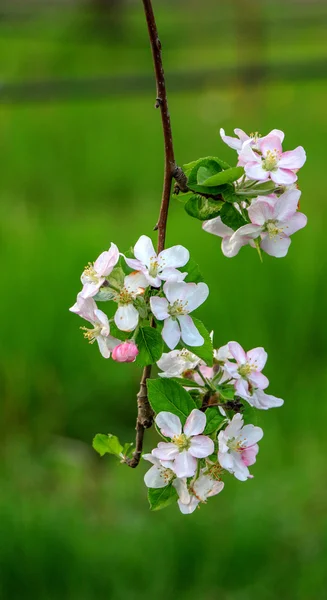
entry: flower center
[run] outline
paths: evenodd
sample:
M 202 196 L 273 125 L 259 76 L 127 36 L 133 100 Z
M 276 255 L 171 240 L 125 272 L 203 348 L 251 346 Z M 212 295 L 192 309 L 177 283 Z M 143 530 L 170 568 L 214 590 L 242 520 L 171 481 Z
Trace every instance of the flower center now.
M 262 165 L 264 169 L 268 171 L 272 171 L 276 169 L 278 164 L 279 158 L 279 153 L 276 149 L 272 151 L 268 150 L 266 157 L 263 161 Z
M 283 232 L 283 228 L 279 227 L 277 227 L 277 223 L 279 223 L 275 220 L 270 220 L 266 222 L 265 226 L 265 230 L 268 234 L 270 239 L 272 239 L 278 235 Z
M 150 259 L 149 271 L 149 275 L 152 277 L 156 277 L 158 272 L 158 269 L 159 265 L 156 257 L 154 257 Z
M 247 364 L 242 365 L 238 368 L 238 372 L 241 376 L 241 377 L 245 378 L 250 374 L 253 369 L 253 368 L 249 363 L 245 363 Z
M 181 300 L 176 300 L 173 304 L 168 307 L 168 312 L 170 316 L 175 317 L 183 315 L 188 314 L 187 311 L 186 307 L 187 305 L 187 301 L 183 303 Z
M 100 324 L 96 324 L 93 329 L 89 329 L 85 327 L 80 327 L 80 329 L 84 331 L 83 336 L 88 340 L 91 345 L 101 333 L 102 326 Z
M 185 450 L 188 450 L 190 446 L 190 440 L 185 434 L 182 434 L 175 436 L 173 439 L 174 444 L 177 446 L 179 451 L 181 452 Z
M 172 480 L 175 476 L 174 472 L 171 469 L 167 468 L 162 468 L 161 470 L 161 474 L 167 484 Z
M 98 283 L 99 278 L 97 273 L 95 269 L 94 268 L 94 264 L 90 262 L 89 262 L 87 266 L 85 268 L 83 274 L 89 281 L 94 283 Z
M 241 452 L 242 450 L 242 448 L 240 440 L 237 438 L 232 438 L 227 442 L 227 446 L 228 446 L 230 450 L 237 452 Z
M 133 300 L 133 294 L 124 287 L 120 290 L 120 292 L 114 297 L 115 301 L 122 305 L 130 304 Z

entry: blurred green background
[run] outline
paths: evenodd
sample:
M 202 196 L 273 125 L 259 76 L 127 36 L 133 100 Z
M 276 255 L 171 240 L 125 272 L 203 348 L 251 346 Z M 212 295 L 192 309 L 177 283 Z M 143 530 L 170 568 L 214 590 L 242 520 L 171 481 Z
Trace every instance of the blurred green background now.
M 308 216 L 308 227 L 294 236 L 288 256 L 281 261 L 265 255 L 261 266 L 256 253 L 247 247 L 232 261 L 222 256 L 219 239 L 201 232 L 200 223 L 186 216 L 178 202 L 171 205 L 167 244 L 187 245 L 206 278 L 212 294 L 198 314 L 215 333 L 216 347 L 236 338 L 246 349 L 262 344 L 270 354 L 266 372 L 271 381 L 270 392 L 286 399 L 284 408 L 257 415 L 265 433 L 252 481 L 243 484 L 230 477 L 223 493 L 191 516 L 182 516 L 175 505 L 157 513 L 149 512 L 143 480 L 146 464 L 133 471 L 109 458 L 100 459 L 90 446 L 96 432 L 114 432 L 125 442 L 134 437 L 135 396 L 141 371 L 135 366 L 106 362 L 82 337 L 79 318 L 68 312 L 80 287 L 79 278 L 82 267 L 115 241 L 123 251 L 154 227 L 160 202 L 163 165 L 163 146 L 159 113 L 153 109 L 155 96 L 151 58 L 141 1 L 26 2 L 0 1 L 1 262 L 2 266 L 0 373 L 1 406 L 0 557 L 0 600 L 146 600 L 176 598 L 183 600 L 273 600 L 280 598 L 307 600 L 327 598 L 326 431 L 326 192 L 322 182 L 326 166 L 327 115 L 326 111 L 327 5 L 322 2 L 154 0 L 163 45 L 176 154 L 179 165 L 209 154 L 235 161 L 235 154 L 220 141 L 219 129 L 222 125 L 230 134 L 234 126 L 264 134 L 274 127 L 286 130 L 286 150 L 303 144 L 309 157 L 300 175 L 301 208 Z M 154 431 L 146 437 L 146 451 L 157 442 Z

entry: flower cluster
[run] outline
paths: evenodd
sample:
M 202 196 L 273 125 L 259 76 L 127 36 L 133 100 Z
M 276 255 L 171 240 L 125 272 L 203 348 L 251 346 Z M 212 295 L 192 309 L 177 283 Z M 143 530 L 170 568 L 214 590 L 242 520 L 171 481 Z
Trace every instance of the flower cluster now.
M 190 314 L 205 301 L 209 293 L 208 286 L 204 283 L 184 282 L 188 272 L 178 270 L 188 264 L 190 256 L 187 249 L 180 245 L 164 250 L 157 256 L 150 238 L 142 234 L 134 248 L 134 258 L 130 258 L 119 252 L 116 244 L 111 244 L 109 250 L 102 253 L 93 264 L 89 263 L 81 275 L 83 287 L 78 295 L 75 305 L 69 309 L 92 324 L 92 329 L 83 328 L 85 337 L 92 343 L 96 340 L 102 355 L 106 358 L 112 357 L 116 362 L 131 362 L 135 360 L 139 351 L 135 341 L 142 326 L 149 324 L 153 317 L 158 321 L 158 327 L 162 326 L 162 338 L 170 350 L 174 349 L 182 339 L 183 343 L 189 346 L 202 346 L 205 340 L 196 327 Z M 111 319 L 98 308 L 96 302 L 113 302 L 116 309 Z M 122 332 L 129 334 L 125 340 L 118 339 Z M 113 329 L 116 335 L 110 334 Z
M 177 350 L 164 354 L 158 362 L 159 369 L 165 369 L 159 374 L 164 381 L 170 378 L 179 378 L 179 384 L 192 391 L 199 407 L 192 410 L 187 418 L 183 427 L 180 418 L 174 413 L 163 411 L 158 413 L 155 420 L 157 427 L 165 439 L 171 441 L 160 442 L 151 454 L 144 454 L 143 458 L 153 465 L 144 477 L 146 486 L 151 489 L 166 488 L 174 491 L 181 512 L 185 514 L 192 513 L 199 504 L 222 491 L 224 484 L 223 479 L 226 471 L 242 482 L 253 477 L 248 468 L 255 463 L 259 448 L 258 443 L 263 437 L 262 429 L 252 424 L 244 424 L 246 403 L 252 407 L 264 410 L 283 405 L 283 400 L 264 393 L 270 382 L 262 372 L 268 356 L 263 348 L 256 348 L 247 352 L 236 342 L 230 342 L 214 352 L 213 366 L 209 367 L 198 357 L 185 349 Z

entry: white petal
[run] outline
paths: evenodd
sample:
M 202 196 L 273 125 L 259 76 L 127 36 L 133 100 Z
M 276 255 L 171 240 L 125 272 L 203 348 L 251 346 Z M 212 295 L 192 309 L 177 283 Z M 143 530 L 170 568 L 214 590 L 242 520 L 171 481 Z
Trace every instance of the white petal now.
M 85 299 L 79 292 L 76 302 L 69 310 L 80 316 L 86 320 L 93 323 L 96 321 L 95 312 L 97 308 L 95 301 L 90 297 Z
M 115 244 L 111 243 L 109 250 L 102 253 L 97 259 L 94 264 L 94 268 L 97 273 L 101 276 L 108 276 L 111 272 L 117 263 L 119 259 L 119 250 Z
M 100 335 L 96 337 L 96 338 L 101 355 L 105 358 L 109 358 L 110 356 L 110 351 L 108 347 L 107 340 L 108 339 Z
M 245 364 L 247 360 L 247 357 L 245 352 L 238 342 L 233 341 L 228 343 L 228 347 L 230 352 L 235 360 L 236 360 L 238 364 Z
M 104 312 L 97 308 L 94 312 L 96 318 L 98 323 L 102 326 L 101 333 L 101 335 L 108 336 L 110 332 L 110 328 L 109 321 L 107 316 Z
M 240 434 L 239 437 L 242 442 L 242 446 L 246 447 L 251 446 L 255 444 L 261 440 L 263 436 L 263 430 L 259 427 L 249 424 L 250 425 L 245 425 L 242 429 Z
M 177 454 L 174 463 L 174 470 L 177 476 L 177 477 L 181 478 L 186 477 L 190 477 L 194 475 L 197 467 L 197 460 L 186 450 Z
M 272 208 L 271 204 L 265 201 L 258 200 L 249 207 L 248 212 L 249 217 L 252 223 L 256 225 L 263 226 L 266 221 L 273 218 L 274 213 L 274 209 Z
M 181 335 L 183 342 L 187 345 L 196 347 L 204 345 L 204 339 L 199 332 L 194 323 L 192 319 L 189 315 L 179 316 L 178 319 L 181 329 Z
M 183 302 L 190 293 L 190 286 L 194 286 L 197 284 L 188 284 L 183 281 L 181 282 L 166 282 L 164 285 L 163 290 L 170 304 L 173 304 L 176 300 L 180 300 Z
M 291 239 L 284 235 L 277 235 L 272 238 L 269 237 L 269 235 L 265 235 L 260 243 L 260 247 L 268 254 L 274 257 L 280 258 L 286 256 L 291 243 Z
M 186 272 L 182 272 L 177 269 L 170 267 L 171 268 L 166 268 L 161 271 L 160 274 L 160 279 L 159 278 L 160 283 L 158 287 L 160 287 L 161 282 L 160 280 L 173 282 L 180 282 L 184 280 L 187 275 L 187 273 Z
M 169 318 L 169 314 L 167 310 L 168 308 L 168 302 L 165 298 L 157 297 L 159 296 L 155 296 L 150 298 L 150 306 L 151 310 L 155 317 L 159 320 L 163 320 Z
M 182 503 L 187 504 L 190 502 L 191 498 L 187 485 L 187 481 L 185 478 L 181 479 L 180 478 L 176 478 L 173 482 L 173 486 L 174 486 L 176 490 L 180 500 Z
M 232 420 L 226 428 L 223 433 L 230 438 L 233 438 L 238 437 L 239 433 L 243 426 L 243 422 L 244 422 L 242 415 L 240 413 L 236 413 L 233 418 Z
M 148 461 L 154 465 L 156 465 L 158 468 L 161 464 L 160 460 L 153 456 L 152 453 L 146 453 L 142 455 L 142 457 L 143 459 Z
M 266 363 L 268 355 L 267 354 L 263 347 L 257 347 L 247 352 L 247 359 L 250 364 L 256 367 L 255 370 L 257 371 L 261 371 L 264 367 Z
M 147 472 L 144 477 L 144 481 L 146 486 L 150 488 L 161 488 L 166 487 L 169 482 L 164 476 L 164 469 L 158 467 L 154 465 Z M 173 477 L 173 472 L 172 475 Z
M 194 512 L 197 507 L 199 503 L 199 500 L 194 496 L 192 496 L 189 503 L 187 504 L 182 503 L 181 500 L 178 500 L 178 505 L 181 513 L 184 514 L 190 514 Z
M 175 436 L 181 434 L 182 430 L 181 422 L 178 416 L 170 412 L 162 411 L 156 417 L 155 421 L 161 432 L 165 437 L 173 438 Z
M 249 477 L 250 475 L 249 470 L 243 462 L 240 454 L 239 454 L 235 452 L 232 453 L 233 457 L 233 464 L 232 471 L 235 477 L 240 481 L 246 481 Z
M 267 394 L 262 390 L 257 390 L 253 391 L 253 395 L 246 399 L 250 405 L 258 409 L 264 410 L 268 410 L 270 408 L 279 407 L 284 404 L 284 400 L 271 395 Z
M 129 292 L 137 294 L 141 294 L 144 290 L 149 284 L 145 276 L 142 272 L 138 271 L 134 271 L 129 275 L 126 276 L 124 280 L 124 286 Z
M 207 298 L 209 294 L 209 289 L 206 283 L 201 282 L 197 284 L 185 284 L 189 286 L 189 291 L 187 295 L 187 312 L 191 312 L 198 308 Z
M 204 430 L 206 425 L 206 417 L 205 413 L 197 409 L 193 409 L 187 419 L 183 429 L 184 433 L 189 437 L 201 434 Z
M 164 326 L 162 332 L 162 336 L 165 342 L 170 349 L 174 349 L 179 342 L 181 334 L 179 325 L 177 321 L 170 317 L 164 320 Z
M 148 236 L 142 235 L 136 243 L 134 247 L 134 254 L 137 259 L 149 268 L 150 263 L 150 259 L 156 257 L 156 253 L 151 239 Z
M 82 291 L 80 293 L 81 297 L 85 299 L 95 296 L 105 279 L 104 277 L 99 279 L 97 283 L 84 283 Z
M 125 331 L 133 331 L 137 327 L 139 319 L 139 314 L 135 307 L 131 304 L 124 304 L 126 305 L 119 306 L 115 314 L 114 319 L 116 325 L 120 330 Z
M 214 453 L 214 443 L 212 439 L 207 436 L 201 435 L 196 435 L 191 438 L 191 443 L 189 453 L 193 456 L 197 458 L 204 458 Z
M 234 231 L 229 227 L 227 226 L 222 222 L 220 217 L 216 217 L 216 218 L 210 220 L 203 223 L 202 228 L 207 232 L 222 238 L 233 235 Z
M 158 261 L 160 270 L 171 267 L 176 268 L 181 267 L 186 265 L 189 260 L 190 256 L 189 251 L 184 247 L 180 245 L 177 245 L 162 251 L 158 256 Z
M 177 446 L 174 443 L 170 442 L 169 443 L 163 442 L 159 442 L 157 448 L 153 449 L 152 453 L 155 457 L 160 459 L 161 460 L 166 461 L 175 460 L 176 456 L 179 454 Z

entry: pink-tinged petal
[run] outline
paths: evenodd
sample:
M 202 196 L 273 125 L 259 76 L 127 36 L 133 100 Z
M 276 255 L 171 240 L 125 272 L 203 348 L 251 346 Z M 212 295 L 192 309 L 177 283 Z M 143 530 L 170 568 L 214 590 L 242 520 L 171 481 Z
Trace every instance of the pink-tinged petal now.
M 156 253 L 151 239 L 148 236 L 142 235 L 136 243 L 134 247 L 134 254 L 137 259 L 142 263 L 148 267 L 149 267 L 150 263 L 150 259 L 156 257 Z
M 187 312 L 191 312 L 197 309 L 200 305 L 204 303 L 207 298 L 209 294 L 209 289 L 206 283 L 201 282 L 195 285 L 189 284 L 185 284 L 189 286 L 188 290 L 187 299 L 187 307 L 186 305 Z
M 269 381 L 266 376 L 262 373 L 257 371 L 258 372 L 253 372 L 248 376 L 249 380 L 254 387 L 262 389 L 266 389 L 269 385 Z
M 162 334 L 163 339 L 169 348 L 172 350 L 176 347 L 180 340 L 181 333 L 179 325 L 177 320 L 173 319 L 170 317 L 167 319 L 165 319 Z
M 222 241 L 222 251 L 225 256 L 229 258 L 236 256 L 239 252 L 240 248 L 248 244 L 250 240 L 254 239 L 259 236 L 261 231 L 261 227 L 257 225 L 248 224 L 241 227 L 237 230 L 234 233 L 230 238 L 224 238 Z
M 263 391 L 259 389 L 254 391 L 252 396 L 247 399 L 250 405 L 258 409 L 267 410 L 271 408 L 280 407 L 284 404 L 284 400 L 271 395 L 267 394 Z
M 276 129 L 272 130 L 266 137 L 271 136 L 277 136 L 280 140 L 281 144 L 283 143 L 285 135 L 283 131 Z
M 162 488 L 167 486 L 169 482 L 169 478 L 167 479 L 164 475 L 164 469 L 158 467 L 154 465 L 147 472 L 144 477 L 144 481 L 146 486 L 150 488 Z M 173 478 L 173 471 L 172 476 Z
M 222 222 L 220 216 L 215 218 L 204 222 L 202 226 L 203 230 L 214 235 L 218 236 L 223 238 L 227 236 L 232 236 L 234 232 L 231 228 L 227 226 Z
M 291 189 L 282 194 L 274 203 L 273 218 L 282 221 L 286 221 L 292 217 L 296 213 L 299 202 L 301 195 L 300 190 L 296 189 Z
M 244 132 L 245 131 L 239 128 L 235 128 L 234 131 L 235 135 L 239 138 L 242 143 L 242 144 L 250 139 L 250 136 Z
M 167 443 L 163 442 L 159 442 L 158 446 L 152 451 L 153 456 L 159 459 L 164 461 L 168 461 L 175 460 L 179 453 L 178 450 L 177 446 L 173 443 L 171 442 Z
M 186 265 L 189 260 L 190 256 L 189 251 L 184 247 L 180 245 L 177 245 L 162 251 L 158 256 L 158 261 L 160 269 L 168 268 L 171 267 L 176 268 L 181 267 Z
M 176 490 L 179 497 L 179 499 L 183 504 L 187 504 L 191 501 L 191 497 L 187 486 L 187 481 L 185 478 L 181 479 L 180 478 L 176 478 L 173 482 L 173 486 Z
M 226 135 L 224 130 L 222 127 L 220 130 L 220 135 L 223 142 L 233 149 L 240 151 L 242 147 L 242 140 L 235 138 Z M 242 134 L 246 135 L 243 131 Z M 235 132 L 236 134 L 236 130 L 234 130 Z
M 196 471 L 197 466 L 197 462 L 196 458 L 191 455 L 188 451 L 184 450 L 177 455 L 174 462 L 174 470 L 177 476 L 177 477 L 181 478 L 186 477 L 190 477 L 194 475 Z
M 149 284 L 146 277 L 141 271 L 135 271 L 125 277 L 124 282 L 124 286 L 129 292 L 138 294 L 142 294 L 145 288 L 147 288 Z
M 228 362 L 225 363 L 225 369 L 228 374 L 230 378 L 235 379 L 239 379 L 242 377 L 241 376 L 238 371 L 239 365 L 228 361 Z
M 270 239 L 269 235 L 265 235 L 260 243 L 260 247 L 268 254 L 275 257 L 280 258 L 286 256 L 291 242 L 290 238 L 286 236 L 276 236 Z
M 140 271 L 144 272 L 146 269 L 145 270 L 145 266 L 143 263 L 136 259 L 131 259 L 124 256 L 125 261 L 128 266 L 135 271 Z
M 250 476 L 249 470 L 243 462 L 240 454 L 233 452 L 233 466 L 232 471 L 235 477 L 240 481 L 246 481 Z
M 104 337 L 100 335 L 96 337 L 96 340 L 98 344 L 99 350 L 102 356 L 107 359 L 110 357 L 110 350 L 108 347 L 107 342 L 107 338 Z
M 264 181 L 268 180 L 269 176 L 269 174 L 262 166 L 261 161 L 260 163 L 250 162 L 245 165 L 245 172 L 248 178 L 252 180 Z
M 258 154 L 253 151 L 252 147 L 253 143 L 253 139 L 249 138 L 246 142 L 243 143 L 241 153 L 240 151 L 239 157 L 239 161 L 243 163 L 243 165 L 247 165 L 250 163 L 253 165 L 257 164 L 261 165 L 261 158 Z
M 182 272 L 177 269 L 171 267 L 163 269 L 160 273 L 160 279 L 158 278 L 159 279 L 160 283 L 158 287 L 160 287 L 161 282 L 160 280 L 167 281 L 176 282 L 180 282 L 184 280 L 187 275 L 187 273 L 186 272 Z
M 160 430 L 162 434 L 166 437 L 172 438 L 177 435 L 180 435 L 182 431 L 182 426 L 179 417 L 172 413 L 166 411 L 162 411 L 156 416 L 155 421 Z
M 200 503 L 198 499 L 194 496 L 192 496 L 189 503 L 187 504 L 184 503 L 180 500 L 178 500 L 178 505 L 181 513 L 184 514 L 192 514 Z
M 94 268 L 97 273 L 101 276 L 108 276 L 111 272 L 117 263 L 119 259 L 119 250 L 115 244 L 111 243 L 109 250 L 102 253 L 97 259 L 94 264 Z
M 199 332 L 193 321 L 191 317 L 187 315 L 178 317 L 181 330 L 181 337 L 184 343 L 189 346 L 196 347 L 202 346 L 204 343 L 204 339 Z
M 101 335 L 106 336 L 108 336 L 110 332 L 110 328 L 109 321 L 107 316 L 104 312 L 99 309 L 94 310 L 94 314 L 96 318 L 98 323 L 102 325 L 101 334 Z
M 163 298 L 155 296 L 150 298 L 150 307 L 152 312 L 157 319 L 160 320 L 168 319 L 169 318 L 168 307 L 169 306 L 167 301 L 166 298 Z
M 254 444 L 254 445 L 249 447 L 242 451 L 241 456 L 242 461 L 244 465 L 248 467 L 252 465 L 256 462 L 256 457 L 259 451 L 259 447 L 258 444 Z
M 249 395 L 249 386 L 248 382 L 244 379 L 238 379 L 235 383 L 235 388 L 238 395 L 243 398 L 247 399 Z
M 301 145 L 295 149 L 296 150 L 284 152 L 281 157 L 279 161 L 279 165 L 280 167 L 292 170 L 299 169 L 303 166 L 306 161 L 306 154 L 304 149 Z
M 81 296 L 85 299 L 92 297 L 96 295 L 105 279 L 104 277 L 100 277 L 97 283 L 86 283 L 84 284 L 81 292 L 80 291 Z
M 193 456 L 197 458 L 204 458 L 214 453 L 214 441 L 207 436 L 201 435 L 196 435 L 191 438 L 190 448 L 189 449 L 189 453 Z
M 119 306 L 115 314 L 114 319 L 116 325 L 120 330 L 129 332 L 134 330 L 137 327 L 139 319 L 139 314 L 135 307 L 131 304 L 127 304 L 125 305 Z
M 266 221 L 273 218 L 274 210 L 270 203 L 264 201 L 258 200 L 249 207 L 248 212 L 249 217 L 252 223 L 256 225 L 263 226 Z
M 249 424 L 250 425 L 245 425 L 242 430 L 239 437 L 241 441 L 242 447 L 247 447 L 251 446 L 255 444 L 261 440 L 264 434 L 263 435 L 263 430 L 259 427 Z
M 96 321 L 95 312 L 97 306 L 95 302 L 92 297 L 85 298 L 79 293 L 77 297 L 77 301 L 69 310 L 80 316 L 86 320 L 93 323 Z
M 260 140 L 259 139 L 258 145 L 264 157 L 266 157 L 268 152 L 270 152 L 280 154 L 282 153 L 282 146 L 281 141 L 279 136 L 275 135 L 268 135 Z
M 201 411 L 197 409 L 193 409 L 187 419 L 183 429 L 184 433 L 189 437 L 201 434 L 204 430 L 206 425 L 206 414 Z
M 281 185 L 289 185 L 296 182 L 297 180 L 297 176 L 293 171 L 278 167 L 276 170 L 270 172 L 270 176 L 273 182 L 274 181 L 276 184 Z
M 234 341 L 232 341 L 228 343 L 228 347 L 229 351 L 238 364 L 245 364 L 247 361 L 247 357 L 245 352 L 239 343 Z
M 286 235 L 289 236 L 293 234 L 307 225 L 307 219 L 306 215 L 303 214 L 298 212 L 285 223 L 282 224 L 283 230 Z
M 257 371 L 261 371 L 264 367 L 266 363 L 268 355 L 267 354 L 263 347 L 257 347 L 247 352 L 247 360 L 251 365 L 256 367 L 255 370 Z

